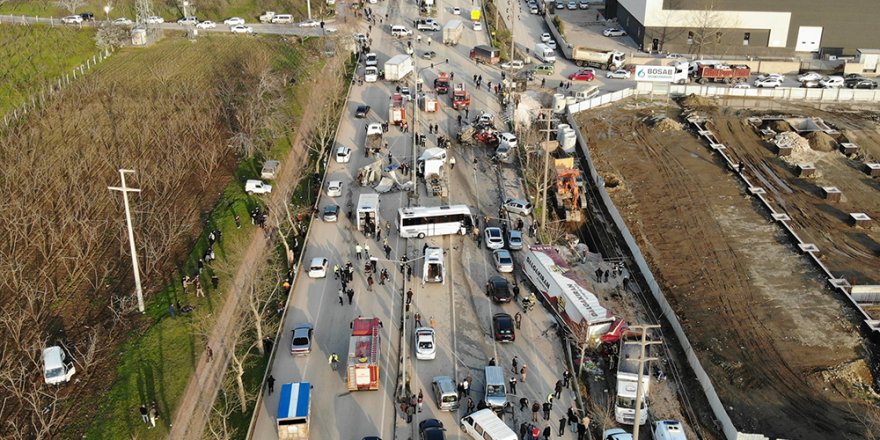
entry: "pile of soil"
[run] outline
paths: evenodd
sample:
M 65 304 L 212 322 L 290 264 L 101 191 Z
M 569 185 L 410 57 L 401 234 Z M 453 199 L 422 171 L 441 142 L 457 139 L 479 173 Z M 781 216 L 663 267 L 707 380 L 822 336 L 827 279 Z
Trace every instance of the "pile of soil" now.
M 684 98 L 680 101 L 680 105 L 687 108 L 698 108 L 715 107 L 715 103 L 712 99 L 693 94 L 691 94 Z
M 785 121 L 781 120 L 775 120 L 777 121 L 772 121 L 768 123 L 768 127 L 774 131 L 778 133 L 789 132 L 793 131 L 791 125 Z
M 793 150 L 793 152 L 800 152 L 810 148 L 810 142 L 795 132 L 789 131 L 780 133 L 774 138 L 778 146 L 790 146 Z
M 826 133 L 819 131 L 809 133 L 806 137 L 811 148 L 817 151 L 828 152 L 832 151 L 836 148 L 837 144 L 836 140 Z
M 681 123 L 666 117 L 658 117 L 654 118 L 650 118 L 648 123 L 652 128 L 661 132 L 676 131 L 681 131 L 683 127 Z

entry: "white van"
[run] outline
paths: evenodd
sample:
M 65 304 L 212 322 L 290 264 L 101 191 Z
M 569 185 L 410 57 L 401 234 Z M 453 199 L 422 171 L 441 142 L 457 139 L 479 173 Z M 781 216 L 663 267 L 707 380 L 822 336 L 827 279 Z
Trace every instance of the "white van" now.
M 556 59 L 556 55 L 555 51 L 551 47 L 546 44 L 542 43 L 537 43 L 534 50 L 536 58 L 545 63 L 555 63 Z
M 502 408 L 507 404 L 506 381 L 504 375 L 504 370 L 498 366 L 487 366 L 485 369 L 485 376 L 486 380 L 484 401 L 492 408 Z
M 483 409 L 466 416 L 461 419 L 461 428 L 475 440 L 518 440 L 516 433 L 509 427 L 490 409 Z
M 679 421 L 668 420 L 654 421 L 654 440 L 688 440 L 682 425 Z
M 594 85 L 582 90 L 576 91 L 574 96 L 578 102 L 584 101 L 592 98 L 598 95 L 600 91 L 598 85 Z
M 271 19 L 271 23 L 282 24 L 288 24 L 293 23 L 293 16 L 290 14 L 280 14 L 273 16 Z
M 75 365 L 64 362 L 66 355 L 61 347 L 57 346 L 51 346 L 43 350 L 44 376 L 45 383 L 52 385 L 60 384 L 68 382 L 76 372 Z
M 398 38 L 402 37 L 411 36 L 414 32 L 401 25 L 393 25 L 391 28 L 391 35 Z

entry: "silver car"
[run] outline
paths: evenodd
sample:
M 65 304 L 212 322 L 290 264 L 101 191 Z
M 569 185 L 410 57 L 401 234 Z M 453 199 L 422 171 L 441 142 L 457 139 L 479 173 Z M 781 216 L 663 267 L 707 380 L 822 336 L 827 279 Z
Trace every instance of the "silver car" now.
M 295 326 L 291 333 L 292 333 L 290 347 L 290 353 L 293 355 L 306 355 L 310 353 L 312 348 L 313 331 L 313 326 L 308 323 L 303 323 Z
M 523 246 L 522 232 L 517 230 L 509 229 L 507 235 L 507 245 L 508 249 L 513 250 L 522 250 Z
M 509 251 L 505 249 L 496 249 L 493 253 L 493 258 L 498 272 L 505 273 L 512 273 L 514 269 L 513 264 L 514 266 L 513 259 Z
M 531 203 L 525 200 L 521 199 L 516 199 L 510 198 L 505 200 L 503 207 L 508 212 L 526 216 L 530 215 L 532 211 L 532 207 Z

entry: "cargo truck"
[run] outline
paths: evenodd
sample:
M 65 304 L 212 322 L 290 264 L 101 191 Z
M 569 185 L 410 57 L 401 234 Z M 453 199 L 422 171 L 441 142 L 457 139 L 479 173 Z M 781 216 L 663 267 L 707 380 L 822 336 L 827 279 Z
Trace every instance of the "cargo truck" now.
M 627 344 L 627 340 L 636 340 L 626 334 L 620 341 L 620 346 L 617 373 L 617 396 L 615 400 L 615 419 L 618 423 L 630 425 L 635 424 L 635 408 L 638 390 L 640 344 Z M 642 367 L 642 377 L 641 392 L 642 398 L 639 421 L 641 425 L 645 424 L 648 418 L 648 396 L 650 387 L 651 377 L 648 367 L 648 362 L 643 362 Z
M 389 122 L 392 124 L 399 125 L 405 121 L 406 117 L 406 102 L 402 95 L 398 93 L 396 93 L 391 96 L 389 107 Z
M 367 125 L 364 147 L 364 156 L 368 157 L 370 153 L 378 153 L 383 146 L 383 129 L 381 124 L 377 123 L 372 123 Z
M 391 81 L 401 81 L 408 75 L 413 72 L 413 60 L 409 55 L 399 54 L 401 55 L 396 55 L 387 61 L 384 66 L 384 71 L 385 79 Z
M 458 44 L 462 35 L 464 28 L 463 22 L 460 20 L 449 20 L 443 28 L 443 43 L 447 45 L 451 45 L 453 46 Z
M 356 222 L 358 231 L 364 231 L 364 225 L 371 224 L 377 227 L 379 220 L 379 208 L 380 202 L 378 193 L 367 193 L 359 195 L 359 198 L 357 208 L 357 217 Z
M 347 387 L 349 391 L 374 390 L 379 390 L 380 333 L 381 321 L 377 318 L 368 318 L 360 317 L 353 320 L 351 324 L 351 336 L 347 361 Z
M 439 102 L 437 98 L 437 93 L 430 91 L 424 92 L 419 96 L 419 100 L 423 111 L 430 113 L 433 112 L 437 112 L 439 109 Z
M 311 385 L 307 382 L 302 382 L 298 383 L 286 383 L 281 386 L 276 422 L 278 437 L 281 440 L 308 440 L 309 436 L 310 410 L 310 397 Z
M 594 49 L 583 46 L 574 46 L 571 53 L 571 58 L 579 67 L 590 67 L 599 68 L 605 70 L 615 70 L 621 68 L 625 62 L 625 54 L 618 51 L 611 51 L 599 49 Z
M 445 284 L 446 278 L 446 274 L 444 260 L 444 253 L 442 248 L 427 247 L 424 251 L 424 262 L 422 283 L 440 283 Z
M 470 96 L 465 87 L 464 83 L 459 83 L 455 85 L 452 97 L 452 102 L 454 110 L 461 110 L 469 107 L 471 102 Z
M 705 84 L 710 82 L 737 83 L 743 83 L 748 81 L 751 74 L 749 66 L 745 65 L 709 64 L 697 62 L 693 74 L 695 81 L 701 84 Z
M 447 94 L 448 92 L 450 80 L 448 72 L 440 72 L 438 78 L 434 80 L 434 87 L 437 94 Z

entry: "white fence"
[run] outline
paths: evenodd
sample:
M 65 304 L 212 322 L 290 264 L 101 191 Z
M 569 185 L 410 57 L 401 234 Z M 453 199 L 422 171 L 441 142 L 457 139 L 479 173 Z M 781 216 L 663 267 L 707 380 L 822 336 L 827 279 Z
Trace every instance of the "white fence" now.
M 594 97 L 568 106 L 568 111 L 573 114 L 582 111 L 590 109 L 618 101 L 638 93 L 637 89 L 630 88 Z
M 657 83 L 641 82 L 637 84 L 638 93 L 654 95 L 659 94 L 668 94 L 672 96 L 684 96 L 693 94 L 710 97 L 764 98 L 787 100 L 796 100 L 822 102 L 852 102 L 856 103 L 863 102 L 867 103 L 880 102 L 880 89 L 852 89 L 842 88 L 832 89 L 810 88 L 790 88 L 786 87 L 774 88 L 759 88 L 737 89 L 726 86 L 689 84 L 685 85 L 677 85 Z

